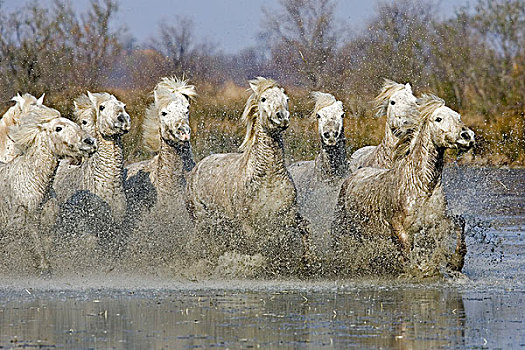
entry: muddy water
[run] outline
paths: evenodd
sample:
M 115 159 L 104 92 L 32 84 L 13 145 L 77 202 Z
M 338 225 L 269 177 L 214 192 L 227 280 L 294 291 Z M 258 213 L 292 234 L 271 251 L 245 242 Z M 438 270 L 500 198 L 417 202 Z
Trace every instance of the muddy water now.
M 469 249 L 464 270 L 466 277 L 441 281 L 421 282 L 396 280 L 296 281 L 215 281 L 197 282 L 133 275 L 90 273 L 50 279 L 27 278 L 23 279 L 4 278 L 0 283 L 0 347 L 78 348 L 313 348 L 334 347 L 339 348 L 459 349 L 504 348 L 525 348 L 525 261 L 523 257 L 525 228 L 525 170 L 464 169 L 448 168 L 443 179 L 452 211 L 463 213 L 467 220 Z

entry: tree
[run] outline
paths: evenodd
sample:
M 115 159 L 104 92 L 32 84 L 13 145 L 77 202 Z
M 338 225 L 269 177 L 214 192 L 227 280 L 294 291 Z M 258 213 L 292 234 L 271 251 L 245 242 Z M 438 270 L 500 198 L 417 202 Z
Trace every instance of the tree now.
M 407 0 L 401 0 L 394 2 L 383 2 L 378 4 L 377 13 L 371 20 L 366 30 L 348 43 L 342 49 L 340 55 L 345 60 L 341 62 L 347 71 L 349 86 L 358 86 L 371 95 L 375 94 L 385 78 L 401 82 L 409 82 L 418 86 L 428 86 L 431 67 L 431 43 L 433 39 L 431 28 L 435 6 L 430 2 Z
M 181 75 L 187 68 L 191 55 L 194 54 L 195 45 L 194 36 L 194 27 L 192 19 L 185 17 L 177 17 L 176 21 L 174 25 L 161 24 L 159 27 L 159 38 L 154 40 L 152 47 L 167 57 L 168 57 L 171 62 L 171 70 L 177 75 Z
M 281 9 L 276 11 L 268 9 L 263 9 L 264 16 L 262 37 L 266 39 L 270 52 L 271 59 L 276 70 L 280 75 L 280 79 L 284 79 L 297 84 L 304 84 L 310 88 L 317 89 L 323 86 L 330 71 L 330 63 L 334 55 L 337 44 L 334 25 L 334 2 L 330 0 L 280 0 Z
M 6 100 L 17 92 L 29 92 L 37 95 L 43 92 L 51 93 L 76 88 L 91 89 L 105 84 L 114 67 L 114 63 L 121 50 L 119 40 L 123 29 L 112 29 L 111 22 L 117 10 L 116 0 L 92 0 L 90 8 L 86 13 L 78 15 L 74 12 L 69 1 L 63 0 L 55 0 L 52 9 L 46 8 L 34 2 L 11 13 L 0 11 L 0 77 L 3 89 L 1 93 Z

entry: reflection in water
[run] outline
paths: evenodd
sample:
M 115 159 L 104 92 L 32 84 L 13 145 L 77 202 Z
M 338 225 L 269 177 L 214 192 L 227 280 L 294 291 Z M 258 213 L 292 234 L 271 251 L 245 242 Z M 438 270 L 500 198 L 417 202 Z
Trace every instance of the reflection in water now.
M 13 299 L 2 304 L 0 315 L 0 346 L 48 347 L 159 348 L 247 348 L 258 347 L 319 348 L 325 346 L 368 348 L 420 349 L 441 348 L 469 349 L 484 346 L 510 348 L 524 344 L 522 293 L 505 293 L 497 297 L 479 292 L 460 291 L 451 288 L 417 287 L 412 286 L 384 288 L 367 286 L 316 291 L 301 289 L 280 292 L 273 288 L 258 291 L 209 289 L 194 291 L 146 291 L 126 292 L 120 291 L 58 292 L 38 292 L 25 296 L 2 295 L 4 299 Z
M 173 348 L 196 347 L 275 347 L 279 346 L 316 348 L 324 345 L 401 348 L 425 348 L 446 347 L 451 344 L 464 347 L 465 314 L 461 295 L 458 291 L 420 288 L 402 289 L 379 288 L 378 290 L 340 290 L 336 292 L 280 291 L 259 291 L 245 292 L 208 290 L 193 292 L 137 292 L 137 295 L 112 293 L 102 294 L 92 291 L 83 296 L 70 292 L 54 295 L 49 292 L 33 301 L 16 299 L 2 304 L 0 345 L 16 344 L 20 346 L 101 347 Z

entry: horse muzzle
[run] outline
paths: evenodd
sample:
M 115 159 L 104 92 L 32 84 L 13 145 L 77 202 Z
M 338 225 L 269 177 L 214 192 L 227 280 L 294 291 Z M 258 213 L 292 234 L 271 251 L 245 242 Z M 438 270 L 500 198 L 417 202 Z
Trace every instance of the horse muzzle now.
M 280 111 L 275 113 L 275 117 L 273 118 L 272 119 L 275 124 L 284 129 L 285 127 L 286 129 L 289 125 L 289 112 L 287 111 Z
M 117 116 L 117 120 L 115 124 L 114 123 L 115 128 L 120 130 L 123 134 L 129 132 L 131 125 L 130 115 L 122 113 Z
M 82 139 L 79 149 L 81 152 L 86 154 L 90 156 L 91 155 L 95 153 L 98 148 L 97 143 L 95 138 L 89 136 Z
M 464 127 L 461 131 L 458 139 L 456 143 L 460 149 L 467 150 L 471 148 L 475 145 L 475 135 L 473 131 L 469 129 Z

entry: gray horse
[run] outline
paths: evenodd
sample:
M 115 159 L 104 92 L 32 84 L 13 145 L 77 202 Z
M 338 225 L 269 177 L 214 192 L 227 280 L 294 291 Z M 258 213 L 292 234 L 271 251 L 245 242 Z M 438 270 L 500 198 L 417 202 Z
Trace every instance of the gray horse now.
M 400 84 L 390 80 L 386 80 L 379 94 L 375 100 L 377 108 L 377 116 L 380 117 L 386 114 L 386 121 L 384 137 L 378 146 L 367 146 L 359 149 L 352 154 L 350 158 L 350 169 L 353 171 L 361 167 L 366 167 L 389 168 L 392 166 L 393 150 L 400 137 L 414 125 L 418 123 L 419 114 L 416 97 L 412 94 L 412 90 L 410 84 Z
M 215 154 L 205 158 L 195 166 L 188 179 L 188 205 L 197 227 L 197 238 L 201 243 L 195 246 L 195 250 L 203 257 L 213 259 L 229 251 L 250 255 L 259 254 L 265 258 L 266 264 L 265 270 L 271 273 L 294 273 L 300 268 L 307 249 L 305 242 L 307 235 L 304 222 L 299 215 L 296 203 L 296 188 L 285 166 L 282 133 L 289 125 L 288 98 L 283 89 L 271 80 L 260 77 L 250 82 L 251 95 L 248 100 L 241 119 L 247 127 L 245 138 L 241 146 L 242 153 Z
M 331 94 L 313 91 L 312 96 L 315 103 L 312 115 L 316 120 L 320 139 L 320 150 L 315 159 L 311 161 L 302 161 L 290 165 L 288 169 L 297 188 L 297 200 L 300 213 L 311 223 L 312 243 L 318 255 L 327 251 L 331 245 L 329 232 L 331 223 L 334 219 L 333 214 L 336 205 L 341 183 L 349 173 L 349 168 L 346 156 L 346 142 L 343 123 L 344 113 L 342 102 L 335 99 Z
M 451 242 L 445 231 L 443 235 L 434 231 L 434 235 L 419 235 L 420 229 L 418 221 L 421 215 L 428 215 L 429 203 L 436 189 L 440 187 L 442 173 L 444 152 L 448 148 L 467 150 L 474 145 L 474 133 L 463 124 L 458 113 L 445 106 L 444 101 L 432 95 L 425 95 L 421 100 L 421 116 L 419 126 L 412 131 L 405 134 L 396 147 L 392 169 L 362 168 L 351 175 L 342 185 L 333 226 L 336 254 L 340 268 L 350 270 L 351 273 L 370 272 L 389 272 L 398 273 L 414 267 L 427 274 L 432 274 L 450 261 L 457 259 L 455 255 L 465 255 L 460 239 L 454 236 Z M 423 245 L 427 246 L 426 257 L 417 256 L 416 266 L 411 266 L 412 253 Z M 436 207 L 439 216 L 443 207 Z

